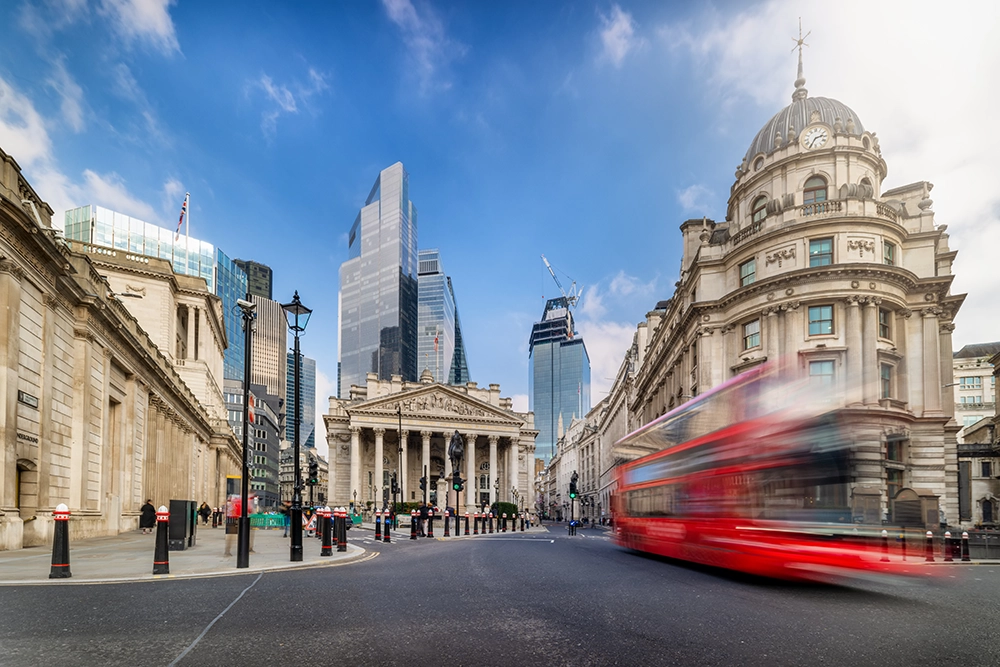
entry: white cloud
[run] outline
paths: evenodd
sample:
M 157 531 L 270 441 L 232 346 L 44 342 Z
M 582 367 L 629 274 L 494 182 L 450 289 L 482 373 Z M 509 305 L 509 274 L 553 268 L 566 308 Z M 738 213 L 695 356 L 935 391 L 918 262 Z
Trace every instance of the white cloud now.
M 722 132 L 731 131 L 734 120 L 750 113 L 762 120 L 789 103 L 796 71 L 796 55 L 790 54 L 800 12 L 805 31 L 813 30 L 803 57 L 809 95 L 835 98 L 854 108 L 867 130 L 877 131 L 889 171 L 883 189 L 921 180 L 933 181 L 937 224 L 948 224 L 952 249 L 958 251 L 953 292 L 970 291 L 958 318 L 954 345 L 1000 339 L 990 295 L 1000 292 L 1000 280 L 990 256 L 1000 230 L 1000 194 L 995 187 L 995 157 L 1000 151 L 1000 133 L 983 132 L 990 110 L 1000 106 L 1000 89 L 992 83 L 1000 79 L 1000 49 L 996 48 L 993 28 L 1000 20 L 1000 6 L 992 2 L 969 2 L 959 11 L 946 3 L 872 2 L 855 0 L 834 4 L 810 3 L 800 9 L 775 0 L 737 13 L 721 14 L 709 9 L 686 24 L 669 24 L 658 31 L 667 50 L 690 57 L 709 85 L 708 96 L 721 115 L 711 123 Z M 863 35 L 857 16 L 865 16 L 865 26 L 893 26 L 875 39 L 859 40 L 855 48 L 843 48 L 843 35 Z M 743 156 L 730 156 L 734 166 Z
M 173 23 L 169 13 L 169 8 L 176 0 L 102 0 L 98 12 L 109 20 L 112 28 L 122 37 L 129 46 L 135 43 L 144 43 L 166 55 L 180 51 Z
M 54 74 L 46 80 L 46 84 L 57 92 L 62 99 L 61 106 L 61 111 L 64 119 L 71 128 L 76 132 L 82 131 L 84 126 L 83 91 L 68 72 L 65 66 L 65 56 L 54 62 Z
M 610 15 L 599 15 L 603 27 L 600 33 L 602 48 L 599 59 L 611 62 L 616 68 L 620 68 L 624 60 L 629 53 L 642 47 L 644 40 L 636 36 L 636 24 L 631 14 L 623 10 L 616 3 L 612 8 Z
M 581 320 L 578 324 L 579 333 L 583 336 L 591 364 L 591 405 L 595 404 L 604 398 L 612 385 L 627 351 L 631 345 L 636 326 L 632 323 L 608 321 L 587 321 Z
M 329 412 L 329 398 L 337 394 L 335 379 L 333 379 L 317 367 L 316 374 L 315 408 L 316 422 L 316 432 L 315 443 L 322 456 L 327 456 L 328 448 L 326 437 L 326 427 L 322 416 Z
M 699 211 L 703 212 L 707 210 L 709 206 L 708 200 L 712 194 L 705 186 L 698 184 L 694 184 L 677 193 L 678 201 L 685 211 Z
M 265 72 L 252 86 L 264 91 L 267 100 L 275 106 L 262 112 L 261 128 L 267 138 L 273 138 L 276 132 L 278 119 L 282 113 L 297 114 L 300 110 L 300 104 L 306 104 L 314 95 L 329 89 L 325 76 L 312 68 L 308 68 L 308 84 L 294 82 L 287 85 L 277 83 Z
M 152 206 L 128 192 L 124 178 L 114 172 L 104 175 L 98 174 L 88 169 L 83 172 L 84 183 L 77 188 L 87 197 L 77 204 L 92 203 L 147 221 L 154 221 L 158 219 Z
M 529 401 L 529 396 L 526 394 L 515 394 L 510 397 L 512 401 L 512 410 L 516 412 L 526 413 L 528 411 Z
M 416 70 L 421 94 L 427 94 L 435 90 L 446 90 L 451 88 L 452 84 L 442 72 L 454 60 L 463 56 L 468 49 L 463 45 L 447 37 L 443 24 L 427 4 L 422 4 L 419 11 L 410 0 L 381 0 L 389 18 L 402 32 L 403 39 L 416 65 Z
M 48 161 L 51 155 L 52 147 L 43 117 L 39 114 L 30 100 L 10 86 L 4 79 L 0 77 L 0 141 L 5 152 L 14 157 L 22 168 L 27 168 L 41 165 Z

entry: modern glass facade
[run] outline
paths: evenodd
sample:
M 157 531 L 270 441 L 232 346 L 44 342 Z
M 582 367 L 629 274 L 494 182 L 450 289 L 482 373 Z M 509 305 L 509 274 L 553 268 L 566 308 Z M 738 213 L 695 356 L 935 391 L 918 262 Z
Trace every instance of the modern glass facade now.
M 316 432 L 315 406 L 316 396 L 316 361 L 301 355 L 300 360 L 300 396 L 302 403 L 300 432 L 301 446 L 307 448 L 315 447 Z M 287 356 L 286 398 L 287 416 L 285 423 L 285 439 L 289 442 L 294 444 L 294 352 L 288 351 Z
M 455 321 L 456 311 L 452 292 L 440 261 L 440 254 L 437 249 L 419 250 L 419 259 L 418 336 L 417 340 L 418 362 L 418 372 L 422 374 L 425 369 L 430 371 L 436 382 L 450 383 L 450 372 L 455 351 Z
M 449 383 L 453 385 L 461 385 L 469 382 L 471 378 L 469 372 L 466 353 L 462 336 L 460 320 L 457 304 L 452 286 L 451 278 L 447 277 L 448 289 L 452 296 L 452 300 L 455 304 L 455 352 L 451 366 Z
M 221 298 L 228 346 L 224 354 L 224 377 L 242 380 L 244 376 L 244 340 L 241 321 L 236 301 L 247 294 L 247 276 L 225 253 L 206 242 L 176 234 L 176 230 L 160 227 L 126 215 L 93 205 L 66 210 L 64 222 L 65 235 L 68 239 L 170 261 L 175 273 L 200 277 L 206 280 L 209 291 Z
M 380 379 L 388 379 L 395 373 L 407 381 L 416 381 L 418 374 L 417 332 L 418 322 L 417 221 L 417 212 L 408 195 L 408 177 L 401 163 L 396 163 L 381 172 L 350 230 L 348 241 L 348 259 L 340 266 L 340 396 L 348 396 L 351 384 L 363 385 L 368 372 L 377 373 Z
M 248 281 L 248 290 L 250 294 L 264 297 L 269 299 L 273 299 L 273 271 L 269 266 L 250 260 L 237 259 L 233 261 L 246 273 Z
M 574 417 L 580 418 L 590 410 L 590 362 L 583 339 L 577 335 L 567 300 L 561 297 L 548 300 L 542 320 L 534 324 L 529 345 L 529 410 L 535 413 L 535 425 L 539 432 L 536 442 L 536 453 L 547 462 L 555 453 L 560 422 L 565 430 Z

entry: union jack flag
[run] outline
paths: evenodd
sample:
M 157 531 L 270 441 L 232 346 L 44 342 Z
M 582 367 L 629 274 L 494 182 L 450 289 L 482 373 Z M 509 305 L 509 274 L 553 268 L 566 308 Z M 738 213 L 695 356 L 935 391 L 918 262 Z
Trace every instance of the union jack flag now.
M 186 193 L 182 206 L 177 227 L 175 237 L 175 241 L 179 240 L 179 235 L 184 218 L 187 213 L 188 203 L 189 197 L 189 193 Z

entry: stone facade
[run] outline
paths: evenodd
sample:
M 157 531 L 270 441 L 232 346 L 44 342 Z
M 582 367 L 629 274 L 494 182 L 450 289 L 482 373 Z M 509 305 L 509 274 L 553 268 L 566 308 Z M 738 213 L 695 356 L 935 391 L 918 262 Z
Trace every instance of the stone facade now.
M 0 550 L 44 544 L 52 539 L 52 510 L 62 502 L 71 509 L 70 539 L 112 534 L 137 528 L 139 508 L 148 497 L 158 506 L 174 498 L 222 504 L 225 474 L 239 469 L 237 443 L 226 421 L 207 411 L 178 373 L 174 365 L 117 296 L 128 288 L 113 289 L 90 253 L 74 252 L 51 226 L 52 211 L 24 179 L 14 158 L 0 150 L 0 394 L 5 399 L 0 414 L 0 436 L 4 445 L 0 471 Z M 150 325 L 150 330 L 160 332 L 160 325 Z
M 329 411 L 324 417 L 329 448 L 328 504 L 348 506 L 357 501 L 358 506 L 381 506 L 392 473 L 402 469 L 402 490 L 407 503 L 423 500 L 418 480 L 427 475 L 429 500 L 442 508 L 455 505 L 455 493 L 451 488 L 452 465 L 447 453 L 449 441 L 456 429 L 463 437 L 466 446 L 460 474 L 466 481 L 457 510 L 473 512 L 477 508 L 496 501 L 517 502 L 528 498 L 534 473 L 535 431 L 532 413 L 513 412 L 510 398 L 501 398 L 499 385 L 493 384 L 481 390 L 474 381 L 460 387 L 435 383 L 429 371 L 425 371 L 419 382 L 404 382 L 398 375 L 381 382 L 374 373 L 368 374 L 365 386 L 352 385 L 349 399 L 330 398 Z

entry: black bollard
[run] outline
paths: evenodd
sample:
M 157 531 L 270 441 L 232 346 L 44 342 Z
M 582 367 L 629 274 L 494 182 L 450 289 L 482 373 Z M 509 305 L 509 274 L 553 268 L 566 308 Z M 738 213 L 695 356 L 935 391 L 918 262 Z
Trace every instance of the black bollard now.
M 968 532 L 963 531 L 962 535 L 961 556 L 961 561 L 966 562 L 970 562 L 971 560 L 970 556 L 969 541 L 969 537 Z
M 881 536 L 881 544 L 882 556 L 880 560 L 882 562 L 889 562 L 888 551 L 888 530 L 883 529 Z
M 347 540 L 346 536 L 347 532 L 347 527 L 348 515 L 345 508 L 341 508 L 339 514 L 339 519 L 337 535 L 337 552 L 347 552 Z
M 467 511 L 465 514 L 465 520 L 464 535 L 466 536 L 470 535 L 470 523 L 469 514 Z
M 417 540 L 417 511 L 412 509 L 411 514 L 411 529 L 410 540 Z
M 332 533 L 331 508 L 325 507 L 320 510 L 320 515 L 322 523 L 322 542 L 320 556 L 332 556 L 333 552 L 332 537 Z
M 494 515 L 490 511 L 488 520 L 489 524 L 489 534 L 493 534 L 494 532 Z
M 161 506 L 156 513 L 156 521 L 157 527 L 156 531 L 153 570 L 153 575 L 162 574 L 169 574 L 169 551 L 168 544 L 169 522 L 169 511 L 165 506 Z
M 392 514 L 389 512 L 383 512 L 383 528 L 384 526 L 383 535 L 383 543 L 390 543 L 391 541 L 390 530 L 392 526 L 393 518 Z
M 520 517 L 520 526 L 521 532 L 525 532 L 525 517 L 523 513 L 522 513 Z
M 68 578 L 72 576 L 70 570 L 68 524 L 70 513 L 66 504 L 59 504 L 53 513 L 54 528 L 53 549 L 49 579 Z
M 450 537 L 450 518 L 447 509 L 444 516 L 444 537 Z
M 456 537 L 461 535 L 461 519 L 456 510 L 455 515 L 455 535 Z
M 433 529 L 433 524 L 434 514 L 433 510 L 428 510 L 427 537 L 430 538 L 434 538 Z
M 507 530 L 507 514 L 503 512 L 502 517 L 501 532 L 506 532 Z
M 477 511 L 474 515 L 473 528 L 473 534 L 478 536 L 479 532 L 479 527 L 480 515 Z
M 382 525 L 381 527 L 382 517 L 381 512 L 377 511 L 375 513 L 375 541 L 382 541 L 381 533 Z
M 905 563 L 907 557 L 906 540 L 906 534 L 904 530 L 900 535 L 902 554 L 902 559 Z
M 925 562 L 933 562 L 935 561 L 933 553 L 933 535 L 931 531 L 926 531 L 926 551 Z
M 943 543 L 944 559 L 945 562 L 953 562 L 952 549 L 952 544 L 951 535 L 950 531 L 946 531 L 944 537 Z

